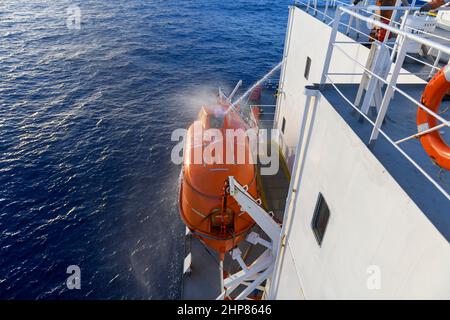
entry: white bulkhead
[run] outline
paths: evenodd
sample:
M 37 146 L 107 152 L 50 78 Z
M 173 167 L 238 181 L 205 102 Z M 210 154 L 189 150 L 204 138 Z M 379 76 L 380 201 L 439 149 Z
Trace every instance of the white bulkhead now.
M 283 243 L 267 294 L 267 298 L 284 299 L 341 299 L 450 298 L 450 256 L 449 243 L 344 120 L 325 97 L 312 98 L 308 108 L 305 107 L 306 97 L 303 90 L 306 85 L 320 82 L 331 30 L 331 26 L 295 7 L 291 7 L 285 46 L 286 63 L 281 75 L 275 127 L 283 131 L 280 147 L 291 171 L 291 187 L 285 213 Z M 317 210 L 328 211 L 328 223 L 320 241 L 314 230 L 314 215 Z M 352 67 L 347 58 L 336 52 L 330 64 L 330 72 L 348 72 Z M 364 65 L 370 50 L 362 45 L 351 45 L 347 52 Z M 337 83 L 359 83 L 362 77 L 355 75 L 338 78 Z M 402 75 L 399 80 L 405 83 L 424 83 L 413 75 Z M 336 38 L 341 41 L 354 41 L 339 32 Z M 300 142 L 301 122 L 305 123 L 304 133 Z M 307 63 L 310 69 L 304 75 Z M 294 163 L 296 153 L 298 157 Z

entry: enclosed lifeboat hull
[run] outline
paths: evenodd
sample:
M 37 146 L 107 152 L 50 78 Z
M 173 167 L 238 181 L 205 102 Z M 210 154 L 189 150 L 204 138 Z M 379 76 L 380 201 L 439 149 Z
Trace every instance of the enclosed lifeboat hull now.
M 256 197 L 258 196 L 256 167 L 249 153 L 249 142 L 248 137 L 232 139 L 226 139 L 226 129 L 232 129 L 245 131 L 246 127 L 244 123 L 235 112 L 225 113 L 226 107 L 222 106 L 218 106 L 211 108 L 202 108 L 199 119 L 189 127 L 185 140 L 184 159 L 179 198 L 180 215 L 194 236 L 196 236 L 209 247 L 217 251 L 222 260 L 226 253 L 244 239 L 247 233 L 255 223 L 247 212 L 242 212 L 236 200 L 228 194 L 227 189 L 228 176 L 232 176 L 243 185 L 247 186 L 249 193 Z M 222 134 L 223 140 L 217 137 L 204 139 L 202 134 L 197 131 L 202 130 L 213 129 Z M 244 162 L 242 156 L 242 150 L 245 152 Z M 208 153 L 214 157 L 208 159 Z M 201 154 L 202 159 L 198 161 Z

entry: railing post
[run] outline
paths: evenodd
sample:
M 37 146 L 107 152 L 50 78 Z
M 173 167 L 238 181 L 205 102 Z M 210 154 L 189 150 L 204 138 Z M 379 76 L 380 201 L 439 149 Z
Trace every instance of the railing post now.
M 305 102 L 305 109 L 303 113 L 302 121 L 300 127 L 300 133 L 295 152 L 296 154 L 294 161 L 291 178 L 289 185 L 289 191 L 285 206 L 280 241 L 278 247 L 274 247 L 274 251 L 277 253 L 274 265 L 274 271 L 271 280 L 268 295 L 268 299 L 274 299 L 279 286 L 279 269 L 284 258 L 284 251 L 286 248 L 286 243 L 282 243 L 287 239 L 286 237 L 289 232 L 289 227 L 297 199 L 298 193 L 296 189 L 299 184 L 301 179 L 302 169 L 304 164 L 305 150 L 309 145 L 303 143 L 306 133 L 310 110 L 316 108 L 317 100 L 320 93 L 315 86 L 305 86 L 304 93 L 307 98 Z M 314 101 L 313 105 L 310 104 L 314 96 Z
M 380 80 L 375 77 L 368 75 L 369 79 L 369 83 L 367 85 L 366 92 L 361 109 L 363 113 L 367 114 L 370 107 L 371 103 L 374 98 L 374 95 L 378 81 Z M 376 50 L 371 66 L 368 66 L 371 72 L 378 75 L 377 68 L 382 51 L 381 43 L 377 41 L 372 44 L 376 46 Z M 361 97 L 364 90 L 364 84 L 363 82 L 358 90 L 357 97 L 355 101 L 355 106 L 359 106 Z
M 378 137 L 379 131 L 385 117 L 389 104 L 394 93 L 394 89 L 393 86 L 397 83 L 398 77 L 406 55 L 407 47 L 409 42 L 407 38 L 403 36 L 401 40 L 399 51 L 394 67 L 393 71 L 384 95 L 379 112 L 376 119 L 370 138 L 369 145 L 371 147 L 373 146 L 375 141 Z
M 393 47 L 391 55 L 391 61 L 394 61 L 400 40 L 398 36 L 397 37 Z M 409 10 L 405 10 L 402 21 L 400 25 L 399 30 L 400 30 L 404 31 L 407 19 L 409 14 Z
M 389 23 L 390 26 L 393 26 L 393 22 L 395 21 L 397 13 L 397 9 L 396 9 L 394 10 L 393 10 Z M 386 43 L 390 36 L 390 30 L 386 30 L 385 36 L 383 40 L 383 44 Z M 396 0 L 395 7 L 399 7 L 401 4 L 401 0 Z
M 431 79 L 436 71 L 436 69 L 435 69 L 438 65 L 441 58 L 442 51 L 438 50 L 435 61 L 434 60 L 433 66 L 430 71 L 429 75 L 429 79 L 430 77 Z
M 330 64 L 336 38 L 342 14 L 342 12 L 339 7 L 338 7 L 335 14 L 332 31 L 331 32 L 329 42 L 327 53 L 324 61 L 324 65 L 321 78 L 320 85 L 321 85 L 325 84 L 326 80 L 326 76 L 329 71 Z
M 325 2 L 326 2 L 324 11 L 323 16 L 323 20 L 324 22 L 326 18 L 329 5 L 329 1 L 331 0 L 325 0 Z

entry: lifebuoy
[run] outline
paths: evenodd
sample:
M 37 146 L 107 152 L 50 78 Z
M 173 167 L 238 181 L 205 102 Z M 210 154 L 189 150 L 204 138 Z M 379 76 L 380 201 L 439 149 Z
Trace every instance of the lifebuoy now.
M 438 113 L 441 102 L 443 98 L 450 89 L 450 65 L 447 65 L 440 70 L 429 82 L 425 88 L 421 98 L 422 104 L 432 111 Z M 420 136 L 420 141 L 426 152 L 435 163 L 441 167 L 450 170 L 450 148 L 441 137 L 438 129 Z M 437 125 L 437 119 L 421 108 L 418 108 L 417 117 L 417 125 L 419 133 L 434 127 Z

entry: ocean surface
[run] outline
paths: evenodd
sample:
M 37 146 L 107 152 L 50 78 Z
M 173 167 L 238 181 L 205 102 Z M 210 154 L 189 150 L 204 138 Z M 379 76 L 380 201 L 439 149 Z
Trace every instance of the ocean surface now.
M 171 163 L 171 132 L 177 128 L 185 128 L 196 116 L 199 106 L 207 100 L 218 85 L 230 88 L 241 78 L 247 88 L 281 59 L 290 1 L 236 0 L 145 1 L 134 0 L 95 1 L 31 0 L 1 0 L 0 5 L 0 299 L 175 299 L 180 297 L 184 230 L 177 211 L 177 184 L 180 167 Z M 66 270 L 69 265 L 78 265 L 81 270 L 81 290 L 69 290 L 66 286 Z M 80 11 L 80 29 L 74 29 L 71 16 L 76 10 L 66 10 L 76 4 Z

